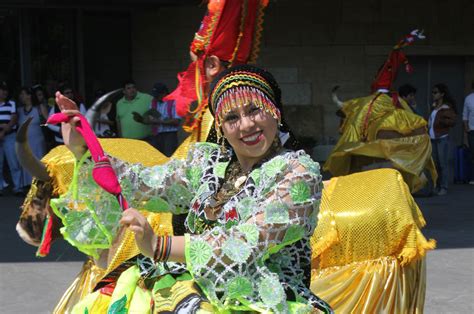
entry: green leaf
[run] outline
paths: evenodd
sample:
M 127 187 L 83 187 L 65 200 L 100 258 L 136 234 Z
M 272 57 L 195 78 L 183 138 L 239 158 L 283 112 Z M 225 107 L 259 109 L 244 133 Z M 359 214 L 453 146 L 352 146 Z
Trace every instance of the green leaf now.
M 219 162 L 215 165 L 214 170 L 214 174 L 220 178 L 224 178 L 227 167 L 229 163 L 230 162 Z
M 244 277 L 240 276 L 233 279 L 228 283 L 227 288 L 228 297 L 231 299 L 235 299 L 248 296 L 252 294 L 253 292 L 252 284 L 249 279 L 248 279 Z
M 277 156 L 266 163 L 262 166 L 262 170 L 265 176 L 270 177 L 274 177 L 285 169 L 287 165 L 287 163 L 283 157 L 279 156 Z
M 126 314 L 127 312 L 126 303 L 127 305 L 127 297 L 125 294 L 122 298 L 116 301 L 111 305 L 110 306 L 107 312 L 107 314 Z
M 199 188 L 201 177 L 202 179 L 202 170 L 201 168 L 196 166 L 191 166 L 193 167 L 188 168 L 186 172 L 186 175 L 192 186 L 193 190 L 197 190 Z
M 264 217 L 265 223 L 284 224 L 289 222 L 289 216 L 288 207 L 285 203 L 279 202 L 272 202 L 265 207 L 264 213 Z
M 191 260 L 191 264 L 192 268 L 205 266 L 208 263 L 212 256 L 212 248 L 206 241 L 198 239 L 198 240 L 191 241 L 191 242 L 189 246 L 189 256 Z
M 195 280 L 196 282 L 203 291 L 205 296 L 207 296 L 211 302 L 219 302 L 219 300 L 217 297 L 215 289 L 215 283 L 210 280 L 206 278 L 201 277 L 197 277 Z
M 251 252 L 251 250 L 248 244 L 243 241 L 242 240 L 231 237 L 224 242 L 222 249 L 225 254 L 232 260 L 238 263 L 245 263 L 250 256 Z
M 253 212 L 257 207 L 257 203 L 255 199 L 250 197 L 246 197 L 239 201 L 236 207 L 237 210 L 241 219 L 245 220 L 251 216 Z
M 260 182 L 261 168 L 258 168 L 254 170 L 250 173 L 250 176 L 253 180 L 255 185 L 258 186 L 259 186 Z
M 156 213 L 163 212 L 165 212 L 169 210 L 169 204 L 163 199 L 159 197 L 155 197 L 155 198 L 150 199 L 144 206 L 143 208 L 148 211 Z
M 305 233 L 304 228 L 300 225 L 291 225 L 287 230 L 284 237 L 282 241 L 285 245 L 291 244 L 303 238 Z
M 192 193 L 188 190 L 182 185 L 177 183 L 175 183 L 170 186 L 166 191 L 166 196 L 168 200 L 168 202 L 176 206 L 177 207 L 184 207 L 189 206 L 190 203 L 193 197 Z
M 258 228 L 253 224 L 240 224 L 237 228 L 239 231 L 243 233 L 247 241 L 250 245 L 254 246 L 258 243 L 259 235 Z
M 156 166 L 152 167 L 147 167 L 136 173 L 139 173 L 140 178 L 143 182 L 145 184 L 149 187 L 153 188 L 157 188 L 161 186 L 166 176 L 171 169 L 170 170 L 168 166 Z
M 290 194 L 292 201 L 296 204 L 301 204 L 310 201 L 311 197 L 311 192 L 310 188 L 308 184 L 302 180 L 296 181 L 298 182 L 293 183 L 291 187 L 290 188 Z
M 275 276 L 269 276 L 262 279 L 259 284 L 258 289 L 259 295 L 261 300 L 268 306 L 275 306 L 283 301 L 285 296 L 283 287 L 282 286 L 278 279 L 275 274 Z

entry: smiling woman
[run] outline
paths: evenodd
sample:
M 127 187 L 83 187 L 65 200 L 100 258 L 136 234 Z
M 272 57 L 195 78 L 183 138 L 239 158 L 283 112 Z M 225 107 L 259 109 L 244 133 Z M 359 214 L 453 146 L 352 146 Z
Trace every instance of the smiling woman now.
M 116 278 L 108 276 L 98 286 L 103 287 L 85 298 L 75 306 L 73 313 L 92 312 L 98 308 L 159 313 L 257 312 L 294 313 L 332 312 L 330 307 L 310 291 L 311 254 L 310 238 L 317 223 L 322 186 L 318 164 L 302 151 L 292 151 L 284 148 L 286 135 L 279 130 L 281 119 L 280 89 L 270 73 L 252 66 L 238 66 L 226 70 L 216 78 L 211 87 L 209 105 L 215 117 L 215 127 L 223 145 L 199 142 L 190 152 L 186 161 L 173 160 L 161 166 L 147 167 L 140 164 L 130 164 L 116 158 L 110 158 L 122 187 L 122 192 L 131 207 L 144 208 L 149 212 L 168 212 L 188 215 L 184 226 L 188 232 L 183 236 L 162 236 L 159 227 L 150 225 L 143 212 L 130 208 L 122 213 L 113 196 L 106 193 L 91 180 L 94 164 L 85 157 L 78 162 L 72 190 L 51 203 L 55 213 L 63 219 L 65 239 L 86 253 L 99 258 L 105 256 L 120 231 L 120 225 L 133 232 L 138 247 L 142 255 L 126 264 L 129 268 Z M 73 127 L 69 134 L 70 143 L 78 143 Z M 59 95 L 57 101 L 68 102 Z

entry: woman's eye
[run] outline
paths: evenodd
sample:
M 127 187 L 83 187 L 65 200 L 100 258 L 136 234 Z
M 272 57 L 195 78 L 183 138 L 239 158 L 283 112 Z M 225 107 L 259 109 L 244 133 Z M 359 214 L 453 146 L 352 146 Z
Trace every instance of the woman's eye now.
M 227 122 L 234 122 L 238 120 L 238 116 L 234 114 L 229 114 L 225 116 L 224 121 Z
M 261 111 L 261 108 L 254 106 L 256 107 L 251 107 L 249 111 L 250 114 L 255 114 Z

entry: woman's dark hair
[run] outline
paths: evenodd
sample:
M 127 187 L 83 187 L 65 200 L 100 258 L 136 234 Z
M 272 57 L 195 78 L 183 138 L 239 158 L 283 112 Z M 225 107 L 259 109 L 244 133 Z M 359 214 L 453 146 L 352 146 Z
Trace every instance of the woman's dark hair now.
M 48 94 L 45 88 L 39 84 L 36 85 L 32 86 L 31 89 L 32 89 L 34 102 L 37 104 L 39 104 L 39 100 L 37 98 L 36 93 L 39 91 L 41 91 L 43 94 L 46 101 L 48 98 Z
M 36 105 L 33 99 L 33 93 L 34 94 L 32 89 L 30 87 L 24 86 L 22 86 L 18 94 L 19 95 L 23 92 L 24 92 L 29 95 L 32 96 L 31 101 L 32 99 L 32 105 Z
M 456 114 L 457 112 L 456 102 L 454 99 L 451 95 L 451 94 L 446 84 L 440 83 L 434 85 L 434 88 L 437 88 L 440 93 L 443 94 L 444 94 L 443 99 L 443 104 L 447 104 Z
M 405 84 L 401 86 L 400 86 L 398 90 L 398 92 L 401 97 L 405 97 L 411 94 L 416 94 L 417 90 L 416 88 L 409 84 Z

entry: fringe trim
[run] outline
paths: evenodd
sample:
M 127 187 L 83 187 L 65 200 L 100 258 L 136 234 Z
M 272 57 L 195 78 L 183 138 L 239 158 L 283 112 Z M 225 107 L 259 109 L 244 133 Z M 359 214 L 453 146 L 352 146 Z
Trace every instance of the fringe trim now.
M 426 240 L 422 235 L 422 238 L 418 237 L 417 242 L 417 246 L 414 248 L 403 248 L 401 252 L 396 256 L 399 261 L 401 266 L 404 266 L 417 260 L 423 258 L 428 250 L 432 250 L 436 248 L 436 242 L 434 239 Z

